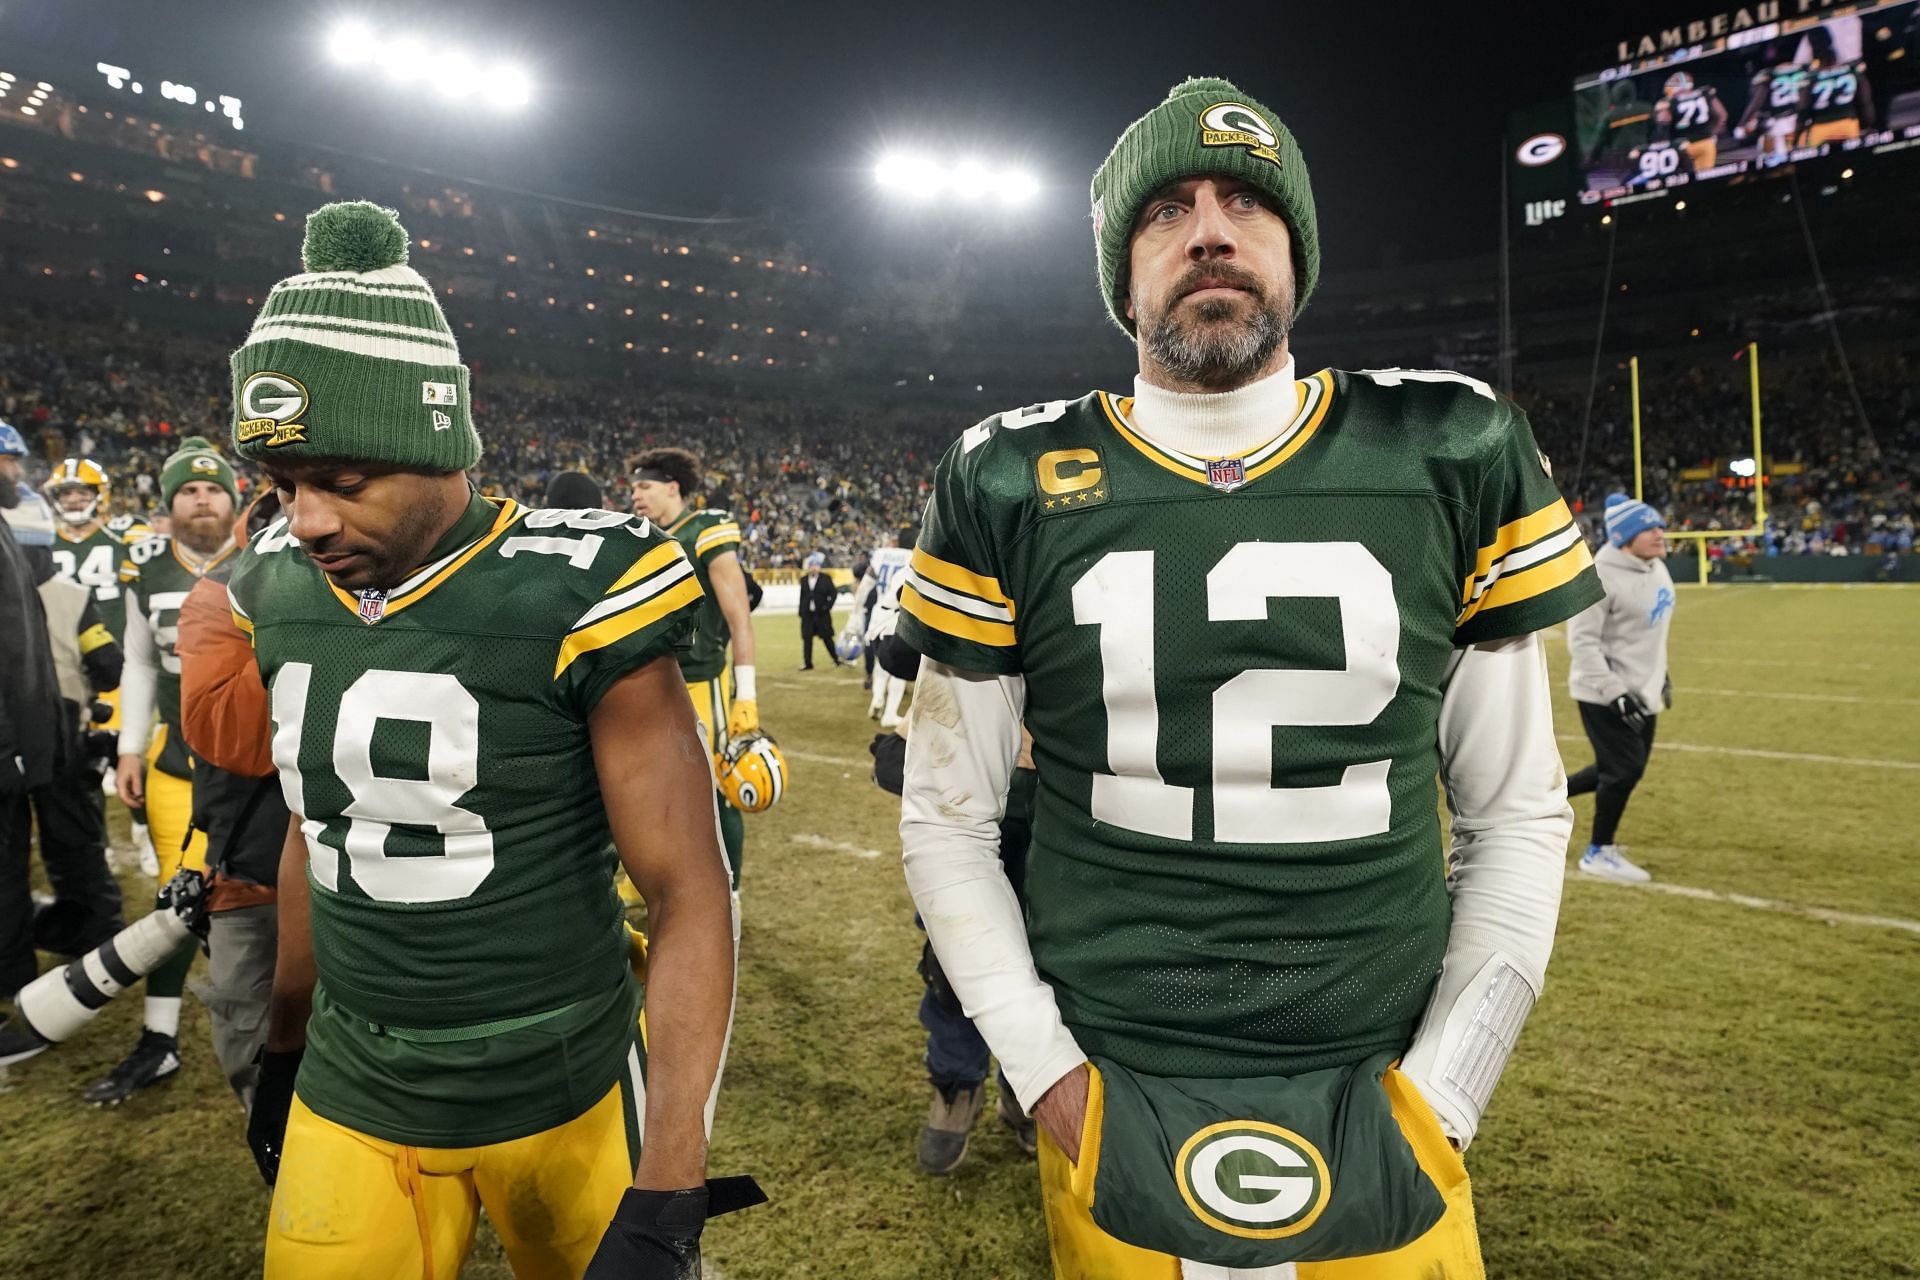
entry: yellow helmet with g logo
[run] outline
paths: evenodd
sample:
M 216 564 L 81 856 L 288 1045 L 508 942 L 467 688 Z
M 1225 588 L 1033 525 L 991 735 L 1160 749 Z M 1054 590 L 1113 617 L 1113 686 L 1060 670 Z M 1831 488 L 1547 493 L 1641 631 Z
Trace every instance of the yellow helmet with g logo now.
M 65 523 L 78 526 L 90 523 L 107 503 L 110 492 L 110 482 L 105 469 L 91 459 L 67 458 L 60 463 L 42 487 L 48 502 Z M 89 490 L 93 497 L 83 505 L 71 507 L 61 502 L 60 496 L 65 490 Z
M 741 812 L 756 813 L 770 809 L 784 794 L 789 784 L 788 767 L 783 753 L 771 737 L 763 733 L 752 733 L 731 740 L 716 761 L 720 790 L 731 805 Z

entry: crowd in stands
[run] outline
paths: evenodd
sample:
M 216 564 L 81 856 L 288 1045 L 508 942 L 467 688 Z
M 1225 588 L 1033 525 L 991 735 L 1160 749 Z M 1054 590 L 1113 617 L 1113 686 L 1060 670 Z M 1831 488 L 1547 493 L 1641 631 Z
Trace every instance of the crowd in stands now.
M 1809 358 L 1772 365 L 1763 373 L 1763 437 L 1768 473 L 1766 535 L 1708 541 L 1710 554 L 1811 555 L 1910 553 L 1920 510 L 1913 483 L 1920 472 L 1920 369 L 1911 355 L 1895 353 L 1855 358 L 1851 371 L 1861 402 L 1857 410 L 1843 371 L 1829 360 Z M 1728 463 L 1751 457 L 1752 426 L 1748 368 L 1735 360 L 1720 366 L 1697 365 L 1642 378 L 1643 494 L 1663 511 L 1671 530 L 1742 530 L 1754 527 L 1753 497 L 1749 480 L 1733 472 Z M 1584 442 L 1585 390 L 1523 388 L 1518 395 L 1570 501 L 1596 529 L 1606 493 L 1634 491 L 1630 393 L 1623 377 L 1598 387 Z
M 708 472 L 704 503 L 732 510 L 741 522 L 749 562 L 758 568 L 799 566 L 809 552 L 823 551 L 832 565 L 847 566 L 920 518 L 934 461 L 967 422 L 899 410 L 727 397 L 688 391 L 645 391 L 514 372 L 476 372 L 474 417 L 484 445 L 476 480 L 486 492 L 537 504 L 555 473 L 581 469 L 600 482 L 610 505 L 628 509 L 629 459 L 646 448 L 669 444 L 694 449 Z M 227 349 L 203 341 L 149 332 L 127 322 L 49 321 L 45 315 L 0 314 L 0 415 L 18 426 L 38 455 L 38 475 L 66 455 L 90 456 L 106 467 L 114 483 L 116 511 L 144 510 L 157 503 L 159 466 L 183 437 L 200 433 L 224 439 L 231 420 Z
M 645 448 L 668 443 L 693 448 L 709 472 L 705 503 L 732 510 L 741 521 L 750 563 L 762 568 L 795 566 L 816 549 L 843 567 L 919 518 L 934 462 L 968 416 L 795 400 L 545 377 L 524 369 L 477 371 L 474 414 L 485 448 L 476 479 L 487 491 L 537 503 L 555 473 L 583 469 L 601 482 L 611 504 L 625 508 L 629 459 Z M 231 416 L 225 348 L 98 315 L 56 315 L 0 312 L 0 414 L 20 427 L 46 466 L 69 454 L 92 456 L 114 477 L 118 511 L 152 505 L 161 463 L 184 435 L 225 435 Z M 1912 551 L 1917 510 L 1913 482 L 1920 467 L 1920 372 L 1905 354 L 1882 354 L 1853 362 L 1865 426 L 1839 369 L 1815 357 L 1769 365 L 1764 382 L 1769 517 L 1766 537 L 1712 544 L 1719 554 L 1877 554 Z M 1752 495 L 1727 468 L 1752 437 L 1746 367 L 1740 362 L 1650 373 L 1641 384 L 1646 492 L 1676 529 L 1745 529 L 1752 525 Z M 1632 489 L 1631 409 L 1623 377 L 1598 387 L 1583 446 L 1584 389 L 1522 387 L 1518 393 L 1558 479 L 1582 517 L 1596 520 L 1607 492 Z

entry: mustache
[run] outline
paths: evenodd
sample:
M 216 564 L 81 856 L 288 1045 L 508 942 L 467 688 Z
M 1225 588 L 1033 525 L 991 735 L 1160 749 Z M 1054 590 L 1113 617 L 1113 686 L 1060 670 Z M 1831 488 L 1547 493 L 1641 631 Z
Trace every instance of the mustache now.
M 1260 280 L 1242 268 L 1228 263 L 1197 264 L 1182 276 L 1172 292 L 1172 300 L 1176 301 L 1201 288 L 1222 284 L 1243 290 L 1257 301 L 1265 302 L 1266 291 Z

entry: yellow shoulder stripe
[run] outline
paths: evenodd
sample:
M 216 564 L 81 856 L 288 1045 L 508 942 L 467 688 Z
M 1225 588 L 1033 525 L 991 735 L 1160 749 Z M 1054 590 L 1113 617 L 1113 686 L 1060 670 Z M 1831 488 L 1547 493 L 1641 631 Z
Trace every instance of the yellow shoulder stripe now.
M 140 577 L 139 567 L 129 560 L 121 563 L 118 568 L 117 573 L 118 580 L 122 583 L 130 583 L 138 581 Z
M 97 623 L 78 634 L 78 646 L 82 655 L 88 655 L 101 648 L 113 644 L 114 640 L 103 624 Z
M 1497 530 L 1493 541 L 1479 550 L 1473 572 L 1468 576 L 1463 601 L 1471 595 L 1473 582 L 1485 574 L 1496 562 L 1515 549 L 1526 546 L 1549 534 L 1557 532 L 1572 522 L 1573 518 L 1563 499 L 1556 496 L 1553 501 L 1530 514 L 1502 526 Z
M 696 553 L 703 553 L 718 546 L 737 545 L 741 540 L 741 532 L 737 524 L 728 523 L 714 526 L 700 534 L 695 540 Z
M 554 676 L 556 680 L 580 657 L 587 653 L 612 645 L 637 631 L 654 624 L 686 605 L 700 599 L 702 594 L 697 578 L 690 575 L 673 587 L 648 598 L 634 607 L 567 636 L 558 651 Z
M 639 559 L 606 590 L 605 595 L 611 595 L 630 586 L 684 556 L 680 544 L 675 541 L 668 541 L 657 546 Z
M 1007 648 L 1017 644 L 1016 630 L 1011 624 L 978 619 L 927 600 L 909 582 L 901 588 L 900 605 L 904 610 L 935 630 L 963 640 L 992 647 Z
M 1483 609 L 1496 609 L 1528 600 L 1551 591 L 1569 582 L 1593 564 L 1591 553 L 1583 540 L 1575 540 L 1565 551 L 1542 563 L 1499 578 L 1484 594 L 1461 614 L 1457 625 L 1465 623 Z
M 961 566 L 934 556 L 922 546 L 915 546 L 910 563 L 912 570 L 927 581 L 978 599 L 992 605 L 1005 607 L 1011 616 L 1014 612 L 1014 604 L 1006 595 L 996 578 L 976 573 Z

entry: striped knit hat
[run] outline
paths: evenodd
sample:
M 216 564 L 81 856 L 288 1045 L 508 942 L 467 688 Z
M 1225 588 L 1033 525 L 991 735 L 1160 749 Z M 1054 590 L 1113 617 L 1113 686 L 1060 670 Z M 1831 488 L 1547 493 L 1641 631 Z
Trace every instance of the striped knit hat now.
M 180 446 L 163 464 L 160 477 L 162 507 L 170 509 L 174 497 L 185 484 L 195 481 L 208 481 L 224 488 L 237 510 L 239 505 L 237 482 L 232 468 L 218 452 L 213 442 L 205 437 L 193 436 L 183 440 Z
M 1091 183 L 1092 219 L 1102 291 L 1111 319 L 1132 338 L 1136 324 L 1127 316 L 1130 252 L 1134 222 L 1147 198 L 1169 182 L 1206 175 L 1238 177 L 1271 197 L 1289 228 L 1296 289 L 1295 318 L 1304 309 L 1317 284 L 1321 261 L 1316 209 L 1307 168 L 1296 141 L 1273 112 L 1224 79 L 1195 77 L 1175 86 L 1163 102 L 1127 128 L 1095 175 Z
M 1664 527 L 1665 520 L 1656 509 L 1647 503 L 1630 498 L 1623 493 L 1613 493 L 1606 498 L 1604 517 L 1609 540 L 1614 547 L 1624 547 L 1640 533 L 1651 527 Z
M 335 459 L 387 463 L 410 471 L 437 472 L 463 471 L 477 463 L 481 446 L 470 419 L 469 373 L 431 288 L 407 263 L 409 238 L 394 212 L 365 201 L 326 204 L 308 217 L 302 255 L 306 271 L 275 284 L 245 343 L 231 358 L 235 412 L 233 432 L 236 449 L 252 461 Z

